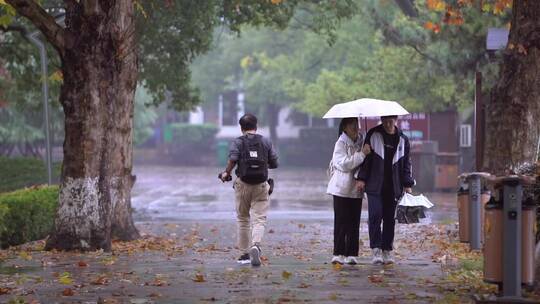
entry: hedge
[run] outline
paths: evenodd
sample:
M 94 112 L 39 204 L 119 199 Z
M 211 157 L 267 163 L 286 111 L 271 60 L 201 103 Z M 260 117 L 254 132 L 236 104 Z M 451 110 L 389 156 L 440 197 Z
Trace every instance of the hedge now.
M 20 157 L 16 158 L 9 158 L 0 156 L 0 193 L 5 192 L 12 191 L 26 187 L 47 183 L 47 170 L 43 160 L 32 158 L 24 158 Z M 61 163 L 53 163 L 53 181 L 58 181 L 60 174 Z
M 22 244 L 31 241 L 42 239 L 49 234 L 53 226 L 53 222 L 58 200 L 58 186 L 43 186 L 19 190 L 12 192 L 0 194 L 0 247 L 3 248 L 10 246 Z

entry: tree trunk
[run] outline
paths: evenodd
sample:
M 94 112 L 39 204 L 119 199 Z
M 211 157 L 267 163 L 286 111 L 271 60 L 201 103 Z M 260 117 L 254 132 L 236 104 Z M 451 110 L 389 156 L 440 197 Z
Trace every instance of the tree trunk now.
M 135 90 L 138 70 L 134 36 L 135 24 L 133 3 L 129 0 L 88 1 L 66 2 L 66 22 L 68 35 L 61 58 L 64 79 L 60 98 L 65 114 L 65 129 L 64 156 L 58 208 L 53 231 L 46 245 L 47 249 L 78 250 L 93 250 L 98 249 L 111 250 L 111 234 L 127 241 L 139 236 L 131 216 L 130 192 L 133 184 L 132 169 L 132 124 Z
M 540 133 L 540 67 L 540 1 L 534 0 L 513 0 L 512 19 L 508 45 L 504 53 L 499 80 L 493 91 L 491 100 L 487 107 L 486 116 L 486 137 L 484 157 L 484 164 L 489 172 L 499 175 L 514 171 L 524 163 L 535 162 L 538 158 L 538 152 Z M 540 265 L 536 264 L 536 282 L 540 280 Z
M 274 146 L 277 146 L 278 137 L 277 134 L 277 126 L 279 118 L 279 113 L 280 107 L 274 104 L 270 103 L 268 104 L 267 105 L 267 112 L 268 118 L 269 132 L 270 138 Z
M 500 73 L 500 78 L 493 92 L 491 100 L 487 106 L 486 117 L 486 128 L 487 132 L 485 145 L 484 164 L 491 173 L 500 174 L 514 170 L 524 163 L 537 161 L 538 155 L 538 147 L 540 132 L 540 72 L 540 19 L 540 1 L 514 0 L 512 12 L 512 26 L 510 32 L 508 46 L 504 53 L 504 57 Z

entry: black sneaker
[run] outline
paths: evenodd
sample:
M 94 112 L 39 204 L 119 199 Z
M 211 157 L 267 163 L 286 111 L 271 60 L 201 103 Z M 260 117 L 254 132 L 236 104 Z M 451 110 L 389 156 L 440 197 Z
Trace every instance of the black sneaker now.
M 246 264 L 250 263 L 250 255 L 247 253 L 242 254 L 238 259 L 237 262 L 239 264 Z
M 251 262 L 252 266 L 260 266 L 261 264 L 261 260 L 260 255 L 261 257 L 261 251 L 259 246 L 257 245 L 253 245 L 255 246 L 252 246 L 249 252 L 249 255 L 251 259 Z

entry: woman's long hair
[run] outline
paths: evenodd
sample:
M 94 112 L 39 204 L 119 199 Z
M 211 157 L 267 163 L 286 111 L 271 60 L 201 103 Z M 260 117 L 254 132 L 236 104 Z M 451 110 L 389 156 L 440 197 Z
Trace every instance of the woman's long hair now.
M 352 123 L 354 123 L 358 124 L 358 119 L 354 117 L 350 117 L 346 118 L 343 118 L 341 121 L 339 126 L 338 137 L 339 138 L 344 131 L 344 128 L 348 125 Z

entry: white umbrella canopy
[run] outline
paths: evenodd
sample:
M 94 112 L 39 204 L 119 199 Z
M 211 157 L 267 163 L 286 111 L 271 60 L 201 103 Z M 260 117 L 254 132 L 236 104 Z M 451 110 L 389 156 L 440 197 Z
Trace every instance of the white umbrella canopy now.
M 326 119 L 333 118 L 358 117 L 373 117 L 398 115 L 408 115 L 410 113 L 398 103 L 394 101 L 390 101 L 367 98 L 360 99 L 344 103 L 336 104 L 322 117 Z

